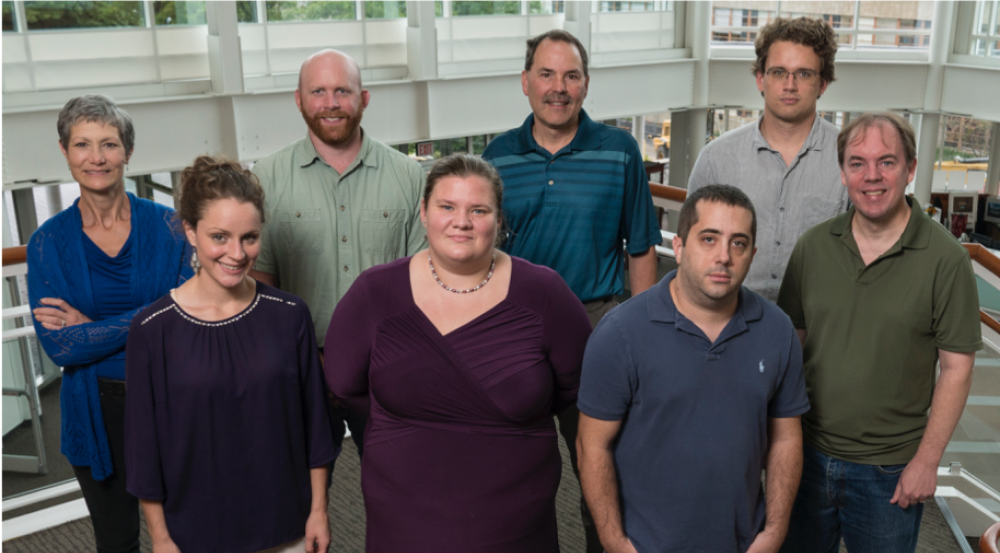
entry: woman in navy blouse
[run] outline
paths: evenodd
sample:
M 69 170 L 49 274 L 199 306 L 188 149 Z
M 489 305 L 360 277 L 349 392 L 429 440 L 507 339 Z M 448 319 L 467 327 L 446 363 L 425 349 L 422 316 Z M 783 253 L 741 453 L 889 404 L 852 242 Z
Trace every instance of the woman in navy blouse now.
M 126 450 L 128 490 L 140 499 L 155 553 L 326 552 L 330 539 L 327 515 L 327 466 L 339 453 L 333 442 L 312 317 L 300 298 L 256 281 L 247 275 L 259 254 L 264 211 L 264 194 L 254 175 L 234 162 L 203 156 L 183 172 L 179 216 L 190 244 L 196 248 L 196 275 L 135 317 L 128 336 Z
M 64 367 L 61 390 L 61 450 L 73 467 L 92 518 L 99 553 L 139 552 L 139 520 L 137 500 L 126 492 L 124 470 L 125 348 L 129 324 L 137 312 L 192 274 L 185 262 L 185 244 L 171 216 L 173 210 L 125 192 L 124 175 L 136 136 L 130 116 L 105 95 L 87 95 L 70 100 L 60 112 L 57 125 L 60 147 L 73 177 L 80 187 L 80 200 L 45 222 L 30 238 L 27 248 L 29 297 L 39 342 L 53 361 Z

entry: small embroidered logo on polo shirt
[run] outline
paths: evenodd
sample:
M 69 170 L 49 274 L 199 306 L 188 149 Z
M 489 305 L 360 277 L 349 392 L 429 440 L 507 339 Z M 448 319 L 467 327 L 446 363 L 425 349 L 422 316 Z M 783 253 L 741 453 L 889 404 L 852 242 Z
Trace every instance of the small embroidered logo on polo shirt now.
M 763 373 L 765 369 L 764 364 L 762 359 L 759 364 L 759 370 L 762 374 Z

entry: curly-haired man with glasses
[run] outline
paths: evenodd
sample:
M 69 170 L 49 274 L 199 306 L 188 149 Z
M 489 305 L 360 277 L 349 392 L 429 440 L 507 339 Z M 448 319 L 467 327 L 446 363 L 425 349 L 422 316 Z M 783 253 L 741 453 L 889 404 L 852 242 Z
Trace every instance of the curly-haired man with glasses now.
M 689 179 L 689 194 L 707 184 L 729 184 L 742 189 L 756 206 L 760 225 L 758 231 L 758 253 L 745 283 L 747 287 L 771 300 L 775 300 L 793 247 L 800 236 L 811 227 L 845 211 L 848 205 L 847 190 L 841 185 L 836 146 L 838 128 L 816 115 L 816 102 L 835 79 L 834 60 L 837 48 L 836 32 L 825 21 L 803 17 L 798 19 L 780 18 L 761 28 L 755 43 L 757 58 L 753 66 L 757 87 L 764 99 L 764 113 L 757 122 L 726 133 L 703 148 Z

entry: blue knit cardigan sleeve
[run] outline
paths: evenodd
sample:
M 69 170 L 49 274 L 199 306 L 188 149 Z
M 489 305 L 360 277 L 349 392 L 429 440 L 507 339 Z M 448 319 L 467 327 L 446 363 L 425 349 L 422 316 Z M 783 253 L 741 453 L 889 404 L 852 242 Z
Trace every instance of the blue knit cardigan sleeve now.
M 186 262 L 191 250 L 173 218 L 173 210 L 150 201 L 129 195 L 135 232 L 130 233 L 135 260 L 130 280 L 130 291 L 133 303 L 141 307 L 112 318 L 97 320 L 96 303 L 92 293 L 89 269 L 83 249 L 83 232 L 79 209 L 75 204 L 47 221 L 31 236 L 27 249 L 29 303 L 32 309 L 42 306 L 40 299 L 46 297 L 62 299 L 94 321 L 57 330 L 47 330 L 36 319 L 34 323 L 39 343 L 54 362 L 64 367 L 61 395 L 62 418 L 61 451 L 74 466 L 90 466 L 95 480 L 102 480 L 114 472 L 100 408 L 95 363 L 125 348 L 130 321 L 143 308 L 185 281 L 193 273 Z

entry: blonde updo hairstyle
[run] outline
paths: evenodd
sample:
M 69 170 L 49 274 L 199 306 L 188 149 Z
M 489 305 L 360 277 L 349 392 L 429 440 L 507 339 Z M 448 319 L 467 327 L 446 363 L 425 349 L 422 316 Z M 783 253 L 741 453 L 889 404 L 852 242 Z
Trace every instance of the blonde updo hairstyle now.
M 250 203 L 256 207 L 260 215 L 262 225 L 265 220 L 265 205 L 264 192 L 256 176 L 237 162 L 224 157 L 203 155 L 196 158 L 193 164 L 183 170 L 181 177 L 181 194 L 177 211 L 178 219 L 188 224 L 192 228 L 196 228 L 210 202 L 221 199 L 234 199 L 242 203 Z

